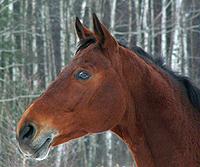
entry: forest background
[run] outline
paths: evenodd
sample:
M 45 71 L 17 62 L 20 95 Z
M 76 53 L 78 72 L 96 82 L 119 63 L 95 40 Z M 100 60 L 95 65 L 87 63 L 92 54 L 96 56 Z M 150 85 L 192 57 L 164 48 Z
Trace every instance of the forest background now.
M 15 136 L 15 130 L 17 122 L 23 112 L 30 103 L 44 91 L 52 80 L 54 80 L 59 72 L 69 61 L 73 57 L 76 50 L 77 40 L 74 29 L 74 25 L 75 17 L 78 16 L 88 27 L 92 28 L 91 13 L 95 12 L 119 42 L 131 48 L 137 45 L 141 47 L 155 57 L 163 57 L 166 65 L 167 65 L 177 72 L 190 77 L 193 82 L 200 87 L 200 0 L 0 0 L 0 167 L 108 167 L 131 167 L 134 163 L 127 147 L 115 136 L 109 132 L 82 138 L 60 146 L 52 150 L 47 160 L 39 162 L 25 159 L 18 151 Z

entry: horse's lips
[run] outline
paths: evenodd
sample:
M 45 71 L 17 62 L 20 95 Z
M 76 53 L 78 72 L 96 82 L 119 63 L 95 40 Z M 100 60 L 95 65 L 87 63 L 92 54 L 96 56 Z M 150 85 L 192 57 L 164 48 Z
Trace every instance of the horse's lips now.
M 45 142 L 38 148 L 34 151 L 34 152 L 30 157 L 35 159 L 38 160 L 42 160 L 46 158 L 49 152 L 50 146 L 51 146 L 52 138 L 47 138 Z
M 44 133 L 41 133 L 37 135 L 37 138 L 35 138 L 29 143 L 17 143 L 19 144 L 18 147 L 19 151 L 24 157 L 38 160 L 42 160 L 46 158 L 52 145 L 53 141 L 57 135 L 58 133 L 57 134 L 56 130 L 49 130 Z

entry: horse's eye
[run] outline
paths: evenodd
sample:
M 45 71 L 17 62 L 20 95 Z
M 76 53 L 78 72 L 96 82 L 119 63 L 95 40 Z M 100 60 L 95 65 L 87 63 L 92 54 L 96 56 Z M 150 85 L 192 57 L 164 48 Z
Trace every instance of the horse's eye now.
M 79 71 L 75 74 L 75 78 L 78 80 L 87 80 L 92 76 L 88 73 L 90 72 L 85 71 L 81 70 L 83 71 Z

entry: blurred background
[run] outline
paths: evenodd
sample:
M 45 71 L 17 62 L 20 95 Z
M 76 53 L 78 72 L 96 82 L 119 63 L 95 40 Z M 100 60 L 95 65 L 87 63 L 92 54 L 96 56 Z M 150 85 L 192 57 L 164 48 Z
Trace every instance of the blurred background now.
M 49 84 L 69 61 L 73 57 L 76 50 L 77 40 L 74 30 L 74 25 L 75 17 L 78 16 L 88 27 L 92 28 L 92 21 L 91 16 L 92 12 L 96 12 L 98 16 L 109 29 L 119 42 L 131 48 L 135 45 L 140 46 L 155 57 L 163 57 L 166 64 L 177 72 L 190 77 L 194 83 L 198 86 L 200 85 L 200 0 L 0 0 L 0 167 L 108 167 L 129 167 L 134 166 L 129 150 L 121 140 L 109 132 L 82 138 L 60 146 L 50 152 L 48 159 L 40 162 L 25 159 L 19 152 L 16 145 L 15 132 L 16 125 L 21 115 L 28 105 L 46 89 Z

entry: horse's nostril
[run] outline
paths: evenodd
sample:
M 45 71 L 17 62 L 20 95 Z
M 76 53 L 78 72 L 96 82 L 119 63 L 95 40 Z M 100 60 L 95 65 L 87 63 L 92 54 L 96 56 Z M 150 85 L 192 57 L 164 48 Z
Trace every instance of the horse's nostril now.
M 23 142 L 30 141 L 33 137 L 35 133 L 35 131 L 36 131 L 34 126 L 30 124 L 28 124 L 24 126 L 20 131 L 19 136 L 19 140 L 21 140 Z

